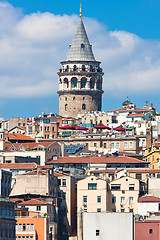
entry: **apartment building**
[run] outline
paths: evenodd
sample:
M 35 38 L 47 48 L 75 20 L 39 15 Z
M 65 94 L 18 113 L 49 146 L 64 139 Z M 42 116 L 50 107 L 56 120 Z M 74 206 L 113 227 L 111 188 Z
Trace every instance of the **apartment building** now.
M 5 170 L 0 167 L 0 197 L 3 198 L 8 197 L 11 191 L 11 190 L 12 174 L 13 173 L 7 170 Z
M 10 196 L 13 196 L 11 197 L 18 195 L 30 193 L 28 194 L 39 194 L 41 195 L 53 197 L 55 194 L 55 183 L 53 169 L 45 169 L 47 170 L 39 169 L 38 168 L 30 172 L 24 173 L 26 174 L 17 175 L 15 176 L 15 180 Z
M 93 176 L 89 176 L 77 182 L 77 223 L 78 235 L 78 239 L 81 239 L 82 235 L 82 228 L 81 230 L 82 224 L 82 214 L 85 212 L 103 212 L 107 211 L 107 203 L 108 205 L 107 198 L 107 183 L 106 181 L 102 179 L 98 179 L 97 177 Z
M 125 176 L 114 180 L 109 183 L 108 196 L 108 210 L 111 212 L 132 212 L 135 214 L 139 213 L 138 212 L 138 207 L 137 202 L 138 204 L 138 199 L 140 191 L 140 181 L 131 177 L 127 176 Z
M 16 240 L 15 231 L 16 222 L 15 217 L 15 203 L 3 198 L 0 198 L 0 239 L 5 240 Z
M 27 143 L 5 143 L 4 141 L 0 141 L 1 146 L 0 144 L 1 149 L 0 154 L 0 162 L 3 163 L 16 163 L 29 162 L 29 158 L 31 158 L 30 161 L 35 160 L 36 163 L 41 165 L 45 165 L 46 162 L 54 158 L 55 157 L 59 157 L 61 154 L 61 145 L 56 142 L 41 142 L 35 143 L 37 142 Z M 68 155 L 64 150 L 64 155 L 66 156 Z
M 77 212 L 77 199 L 76 194 L 77 196 L 76 187 L 76 180 L 74 177 L 67 174 L 62 173 L 58 172 L 54 172 L 54 177 L 56 177 L 58 181 L 58 196 L 61 200 L 61 202 L 60 206 L 63 210 L 63 211 L 65 210 L 64 218 L 64 222 L 66 226 L 68 234 L 71 235 L 76 228 Z
M 155 142 L 155 143 L 151 145 L 151 147 L 146 148 L 145 155 L 145 160 L 150 163 L 150 168 L 153 169 L 160 169 L 160 142 Z

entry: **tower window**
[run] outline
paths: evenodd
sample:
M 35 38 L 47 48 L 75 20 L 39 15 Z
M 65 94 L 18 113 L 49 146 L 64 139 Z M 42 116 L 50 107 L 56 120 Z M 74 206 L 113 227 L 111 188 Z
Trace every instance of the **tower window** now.
M 83 100 L 85 100 L 85 97 L 83 97 Z
M 87 81 L 83 79 L 81 82 L 81 88 L 85 88 L 86 82 Z
M 67 101 L 67 97 L 65 97 L 65 101 Z
M 90 80 L 90 89 L 93 89 L 94 87 L 94 80 Z
M 76 71 L 77 70 L 77 66 L 75 64 L 73 67 L 73 71 Z
M 73 100 L 75 100 L 75 97 L 73 97 Z
M 65 105 L 65 111 L 69 110 L 68 109 L 68 105 L 66 103 Z
M 75 87 L 77 87 L 77 80 L 74 80 L 73 85 Z
M 84 104 L 82 104 L 82 110 L 86 110 L 86 105 Z
M 82 42 L 81 47 L 81 48 L 85 48 L 85 46 Z
M 85 71 L 85 65 L 82 65 L 82 71 Z

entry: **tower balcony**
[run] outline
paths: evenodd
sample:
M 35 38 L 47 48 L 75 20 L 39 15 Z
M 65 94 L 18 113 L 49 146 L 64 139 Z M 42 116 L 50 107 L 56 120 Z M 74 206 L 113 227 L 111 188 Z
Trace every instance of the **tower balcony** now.
M 102 68 L 98 67 L 93 67 L 87 68 L 83 67 L 81 68 L 75 67 L 73 68 L 67 67 L 65 68 L 60 68 L 58 73 L 56 73 L 60 76 L 69 75 L 71 74 L 76 75 L 94 74 L 97 74 L 98 73 L 102 75 L 104 74 Z

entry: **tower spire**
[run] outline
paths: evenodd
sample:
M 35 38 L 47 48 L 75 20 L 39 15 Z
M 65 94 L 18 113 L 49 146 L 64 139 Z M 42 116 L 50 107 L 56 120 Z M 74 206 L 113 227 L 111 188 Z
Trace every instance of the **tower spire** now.
M 79 14 L 80 18 L 82 18 L 82 11 L 81 0 L 80 2 L 80 16 Z

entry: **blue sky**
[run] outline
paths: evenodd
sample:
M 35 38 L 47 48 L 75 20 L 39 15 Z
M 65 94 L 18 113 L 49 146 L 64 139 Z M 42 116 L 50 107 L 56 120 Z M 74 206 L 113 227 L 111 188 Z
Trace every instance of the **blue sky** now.
M 56 93 L 58 86 L 58 77 L 56 73 L 60 65 L 59 62 L 65 60 L 69 45 L 72 40 L 78 20 L 79 5 L 79 1 L 62 1 L 41 0 L 37 1 L 25 0 L 12 0 L 7 2 L 0 1 L 0 47 L 1 51 L 0 62 L 0 82 L 1 86 L 0 107 L 0 117 L 7 118 L 13 116 L 33 116 L 38 115 L 42 112 L 54 112 L 58 113 L 58 96 Z M 104 81 L 103 110 L 121 107 L 122 102 L 127 97 L 138 106 L 142 107 L 147 99 L 149 104 L 153 102 L 158 111 L 160 111 L 159 91 L 160 67 L 160 1 L 156 0 L 140 0 L 128 1 L 124 0 L 100 1 L 89 1 L 82 1 L 83 18 L 91 44 L 97 60 L 102 61 L 102 65 L 105 74 Z

